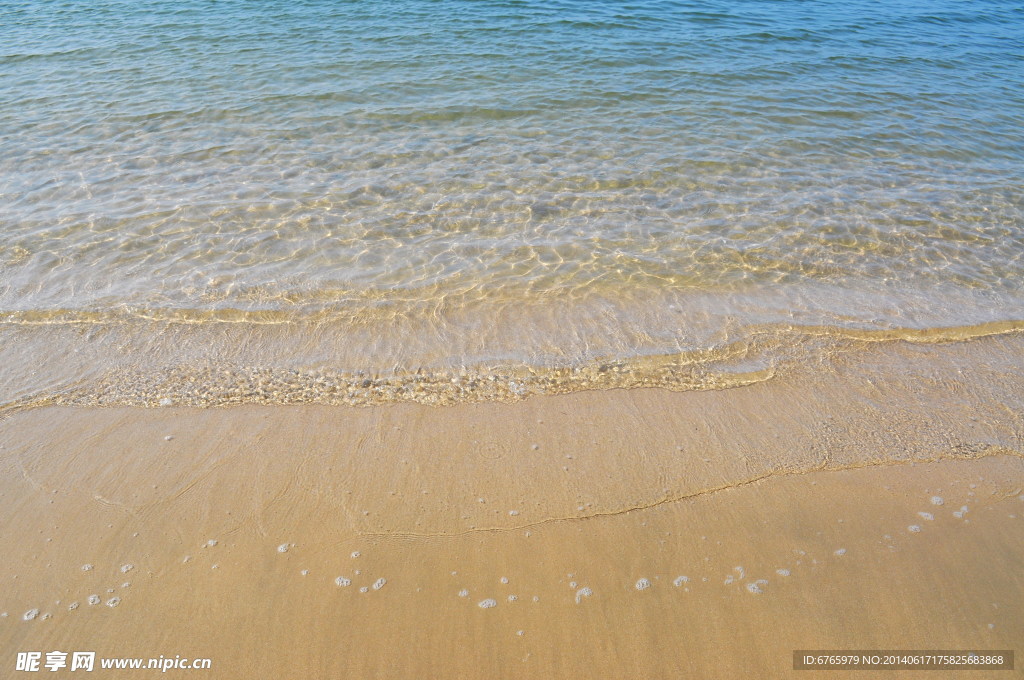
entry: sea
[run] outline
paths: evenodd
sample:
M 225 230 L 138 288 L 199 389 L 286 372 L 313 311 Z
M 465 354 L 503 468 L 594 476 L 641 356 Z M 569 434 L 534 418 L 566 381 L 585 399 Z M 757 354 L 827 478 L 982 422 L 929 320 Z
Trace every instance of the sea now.
M 1024 5 L 1015 0 L 737 0 L 630 2 L 555 0 L 220 0 L 140 1 L 1 0 L 0 13 L 0 409 L 42 404 L 214 407 L 239 403 L 446 404 L 605 388 L 723 389 L 767 380 L 879 342 L 947 343 L 1024 330 Z

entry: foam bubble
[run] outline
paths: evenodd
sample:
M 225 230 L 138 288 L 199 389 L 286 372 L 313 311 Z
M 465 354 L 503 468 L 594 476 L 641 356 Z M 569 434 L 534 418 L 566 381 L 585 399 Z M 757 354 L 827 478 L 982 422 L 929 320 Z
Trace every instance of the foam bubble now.
M 380 590 L 387 582 L 384 577 L 379 578 L 373 583 L 372 588 L 375 590 Z
M 85 564 L 81 566 L 81 570 L 84 571 L 90 571 L 94 569 L 94 565 L 90 564 Z
M 126 573 L 134 569 L 134 565 L 130 564 L 125 564 L 121 566 L 120 570 L 122 573 Z
M 732 575 L 728 575 L 725 579 L 724 581 L 724 585 L 729 585 L 733 583 L 735 579 Z
M 351 580 L 339 575 L 335 580 L 336 585 L 340 587 L 346 587 L 351 585 Z
M 925 520 L 930 521 L 934 520 L 934 516 L 930 513 L 926 512 L 917 512 L 918 516 Z
M 525 631 L 523 630 L 518 630 L 516 634 L 519 636 L 523 636 L 525 633 Z
M 518 600 L 517 596 L 513 594 L 509 594 L 511 595 L 508 595 L 507 600 L 510 602 L 514 602 Z
M 577 584 L 578 585 L 576 581 L 571 581 L 569 584 L 570 588 L 574 589 L 577 588 Z
M 174 401 L 168 397 L 164 397 L 159 400 L 159 405 L 165 407 L 173 405 Z
M 940 496 L 932 496 L 930 500 L 933 505 L 940 506 L 944 504 L 944 499 Z
M 916 533 L 921 531 L 921 527 L 918 525 L 911 525 L 907 527 L 908 531 Z
M 507 584 L 509 583 L 509 579 L 506 577 L 502 577 L 501 576 L 500 581 L 503 584 Z
M 117 607 L 120 603 L 121 599 L 116 596 L 109 599 L 106 603 L 107 606 L 112 608 Z
M 307 576 L 309 574 L 309 570 L 308 569 L 304 569 L 299 573 L 303 576 Z
M 213 547 L 217 545 L 218 541 L 215 539 L 212 539 L 208 540 L 205 546 L 206 547 Z
M 519 515 L 519 511 L 515 510 L 510 510 L 508 514 L 511 516 L 517 516 Z
M 88 596 L 87 601 L 89 605 L 95 605 L 99 604 L 101 600 L 99 596 L 94 594 Z
M 359 551 L 355 551 L 351 553 L 351 556 L 352 558 L 356 558 L 360 557 L 361 553 Z
M 68 607 L 69 611 L 73 611 L 77 609 L 79 607 L 79 603 L 77 602 L 73 602 Z
M 42 621 L 43 620 L 46 620 L 52 618 L 52 614 L 50 613 L 45 613 L 40 617 Z
M 369 590 L 369 588 L 365 586 L 364 587 L 360 587 L 359 592 L 362 593 L 367 593 Z
M 642 591 L 647 589 L 651 587 L 651 584 L 649 580 L 645 578 L 641 578 L 636 582 L 635 587 L 638 591 Z
M 282 543 L 284 544 L 280 544 L 277 548 L 277 552 L 282 553 L 287 553 L 290 547 L 290 543 Z
M 673 582 L 674 586 L 679 587 L 690 580 L 687 576 L 679 575 Z
M 775 573 L 781 576 L 789 576 L 790 574 L 790 570 L 786 569 L 778 569 Z
M 765 591 L 761 588 L 760 582 L 747 583 L 746 588 L 750 594 L 761 594 Z
M 590 597 L 592 594 L 592 590 L 588 587 L 585 587 L 578 589 L 575 595 L 575 600 L 578 605 L 581 602 L 583 597 Z M 639 589 L 639 583 L 638 586 Z
M 39 609 L 30 609 L 23 614 L 23 621 L 29 621 L 33 620 L 40 615 Z
M 468 597 L 469 593 L 468 589 L 463 589 L 458 592 L 458 596 L 462 598 Z
M 846 550 L 845 548 L 841 548 L 834 551 L 835 556 L 841 556 L 845 555 L 847 551 Z
M 496 600 L 488 598 L 483 600 L 478 603 L 478 606 L 485 609 L 490 608 L 497 606 Z

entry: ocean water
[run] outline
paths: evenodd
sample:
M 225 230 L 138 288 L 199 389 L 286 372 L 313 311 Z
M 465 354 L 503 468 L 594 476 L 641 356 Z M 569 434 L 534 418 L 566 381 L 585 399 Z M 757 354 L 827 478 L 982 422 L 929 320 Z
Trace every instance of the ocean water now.
M 71 2 L 0 1 L 0 404 L 42 401 L 149 405 L 316 401 L 359 403 L 413 399 L 438 403 L 605 386 L 653 385 L 693 390 L 762 380 L 850 343 L 889 339 L 945 341 L 1024 328 L 1024 6 L 1005 0 L 704 2 L 396 1 L 371 3 L 308 1 Z

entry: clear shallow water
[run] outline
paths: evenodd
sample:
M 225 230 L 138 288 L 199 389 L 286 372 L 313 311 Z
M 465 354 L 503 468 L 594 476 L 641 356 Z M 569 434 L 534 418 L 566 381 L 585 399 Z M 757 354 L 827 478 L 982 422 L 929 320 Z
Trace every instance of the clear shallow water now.
M 745 379 L 824 350 L 817 338 L 875 332 L 925 339 L 1005 330 L 1024 318 L 1024 15 L 1018 2 L 796 2 L 644 3 L 562 2 L 217 3 L 9 2 L 0 4 L 0 332 L 7 371 L 6 399 L 75 391 L 149 403 L 186 388 L 154 387 L 166 374 L 209 385 L 211 370 L 236 387 L 261 371 L 309 389 L 317 377 L 348 390 L 355 375 L 464 374 L 487 376 L 503 365 L 523 372 L 622 364 L 648 376 L 648 361 L 703 367 L 718 377 L 682 386 L 720 385 L 724 375 Z

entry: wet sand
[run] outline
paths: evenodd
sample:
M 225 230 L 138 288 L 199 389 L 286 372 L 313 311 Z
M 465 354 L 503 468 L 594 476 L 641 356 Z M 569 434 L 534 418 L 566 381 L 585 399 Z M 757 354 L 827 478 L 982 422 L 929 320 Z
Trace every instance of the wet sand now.
M 791 670 L 793 649 L 1010 649 L 1024 637 L 1024 402 L 1020 339 L 1014 335 L 938 345 L 883 343 L 766 382 L 725 390 L 675 392 L 659 389 L 586 391 L 508 403 L 474 403 L 444 407 L 398 404 L 361 408 L 333 406 L 244 406 L 212 409 L 43 407 L 8 413 L 0 425 L 0 584 L 0 659 L 12 669 L 16 651 L 95 650 L 100 657 L 209 657 L 212 671 L 170 671 L 167 676 L 318 678 L 625 678 L 825 676 Z

